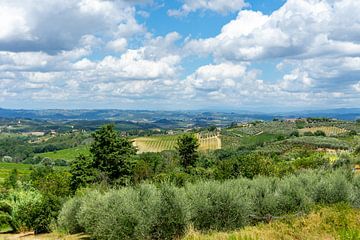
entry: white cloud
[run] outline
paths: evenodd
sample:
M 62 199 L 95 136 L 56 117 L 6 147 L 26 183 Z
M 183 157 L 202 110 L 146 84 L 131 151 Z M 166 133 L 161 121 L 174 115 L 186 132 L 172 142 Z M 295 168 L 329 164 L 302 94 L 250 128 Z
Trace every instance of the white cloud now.
M 360 93 L 360 80 L 359 82 L 353 85 L 353 87 L 355 91 Z
M 224 26 L 220 34 L 214 38 L 194 40 L 187 42 L 187 48 L 190 52 L 211 54 L 218 59 L 224 59 L 232 61 L 255 60 L 259 59 L 283 57 L 288 58 L 298 58 L 300 59 L 323 55 L 328 56 L 339 56 L 360 55 L 360 46 L 359 35 L 352 33 L 352 30 L 356 30 L 360 28 L 360 15 L 356 13 L 360 12 L 360 4 L 355 0 L 341 0 L 335 2 L 331 0 L 288 0 L 280 9 L 267 16 L 260 12 L 248 11 L 240 11 L 236 19 Z M 344 21 L 349 24 L 344 26 Z M 348 26 L 348 30 L 344 29 Z
M 97 35 L 103 38 L 129 38 L 135 34 L 145 32 L 144 27 L 136 22 L 135 18 L 136 10 L 131 1 L 119 0 L 110 1 L 96 0 L 82 0 L 78 1 L 70 0 L 38 0 L 35 2 L 32 0 L 2 0 L 0 6 L 0 11 L 5 14 L 0 14 L 0 50 L 11 51 L 36 51 L 55 52 L 63 50 L 70 50 L 77 46 L 84 36 L 89 35 Z
M 182 5 L 180 9 L 173 9 L 168 11 L 168 15 L 171 16 L 183 16 L 195 11 L 201 10 L 205 11 L 206 10 L 217 12 L 222 14 L 226 14 L 230 12 L 236 12 L 249 5 L 243 0 L 234 0 L 230 1 L 226 0 L 184 0 L 184 4 Z
M 119 52 L 120 52 L 120 53 L 125 51 L 127 47 L 128 41 L 127 43 L 127 39 L 123 38 L 119 38 L 121 39 L 117 39 L 113 41 L 108 42 L 107 44 L 107 48 L 114 51 Z

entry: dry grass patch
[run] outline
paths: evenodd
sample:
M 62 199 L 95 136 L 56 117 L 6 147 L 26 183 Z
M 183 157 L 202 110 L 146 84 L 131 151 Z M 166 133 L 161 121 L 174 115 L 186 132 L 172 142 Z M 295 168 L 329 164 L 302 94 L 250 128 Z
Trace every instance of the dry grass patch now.
M 360 239 L 360 210 L 351 208 L 343 205 L 334 205 L 336 206 L 319 208 L 307 215 L 302 217 L 291 217 L 284 219 L 258 225 L 231 232 L 212 232 L 204 234 L 190 229 L 184 239 L 185 240 L 266 240 L 280 240 L 278 239 L 289 240 L 293 239 L 302 240 L 316 240 L 320 239 L 333 240 L 351 240 Z

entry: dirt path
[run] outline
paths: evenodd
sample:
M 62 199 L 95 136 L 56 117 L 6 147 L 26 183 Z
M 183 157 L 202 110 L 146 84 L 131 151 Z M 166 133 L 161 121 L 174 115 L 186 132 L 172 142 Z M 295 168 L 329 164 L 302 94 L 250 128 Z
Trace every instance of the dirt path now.
M 27 232 L 29 233 L 11 234 L 0 234 L 0 240 L 19 240 L 17 239 L 26 240 L 84 240 L 88 239 L 87 236 L 82 234 L 70 235 L 63 236 L 58 234 L 52 233 L 46 234 L 42 234 L 34 235 L 34 233 L 32 232 Z

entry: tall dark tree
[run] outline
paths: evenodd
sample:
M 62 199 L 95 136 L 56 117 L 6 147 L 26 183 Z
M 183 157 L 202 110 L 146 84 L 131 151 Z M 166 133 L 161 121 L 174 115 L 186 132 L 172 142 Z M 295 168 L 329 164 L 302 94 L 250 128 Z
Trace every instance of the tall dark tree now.
M 136 150 L 131 141 L 126 138 L 121 137 L 112 124 L 108 124 L 110 125 L 105 125 L 95 132 L 92 136 L 94 141 L 91 145 L 90 149 L 93 159 L 93 167 L 97 169 L 108 177 L 110 181 L 113 181 L 129 174 L 129 169 L 127 160 L 131 159 L 131 156 L 136 154 Z
M 198 157 L 198 152 L 197 152 L 199 145 L 199 144 L 198 140 L 194 134 L 184 134 L 177 139 L 177 146 L 176 148 L 180 156 L 182 165 L 185 169 L 189 167 L 190 166 L 195 166 L 196 161 Z
M 91 158 L 82 154 L 81 154 L 75 158 L 70 164 L 70 168 L 69 172 L 71 173 L 71 178 L 70 183 L 71 189 L 74 193 L 79 187 L 84 187 L 88 184 L 94 182 L 96 178 L 96 171 L 93 167 L 93 162 Z

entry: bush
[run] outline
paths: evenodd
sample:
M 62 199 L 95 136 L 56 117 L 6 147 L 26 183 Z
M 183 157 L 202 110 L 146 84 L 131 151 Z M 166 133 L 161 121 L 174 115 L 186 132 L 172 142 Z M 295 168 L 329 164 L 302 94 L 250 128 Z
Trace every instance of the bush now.
M 163 207 L 159 192 L 153 185 L 143 185 L 138 188 L 125 188 L 118 190 L 111 191 L 105 195 L 103 208 L 101 209 L 104 213 L 101 212 L 96 231 L 94 235 L 96 239 L 152 239 L 151 235 L 154 233 L 154 228 L 157 224 L 160 210 Z
M 276 190 L 275 191 L 275 197 L 277 205 L 277 209 L 276 214 L 279 215 L 283 215 L 288 213 L 301 212 L 307 212 L 310 208 L 312 204 L 312 200 L 308 194 L 305 188 L 303 183 L 299 177 L 291 176 L 284 179 L 279 182 Z
M 360 177 L 358 174 L 357 177 L 356 175 L 352 181 L 353 185 L 351 200 L 352 205 L 357 208 L 360 208 Z
M 94 191 L 87 192 L 82 199 L 82 202 L 78 213 L 77 214 L 77 220 L 80 226 L 84 229 L 86 233 L 90 234 L 90 235 L 95 237 L 99 222 L 102 219 L 104 214 L 106 214 L 104 211 L 105 200 L 105 196 L 95 189 Z
M 318 130 L 314 132 L 314 136 L 326 136 L 325 132 L 320 130 Z
M 60 213 L 58 219 L 59 228 L 67 233 L 71 233 L 71 234 L 83 232 L 84 228 L 79 224 L 78 219 L 78 214 L 81 207 L 82 202 L 82 198 L 78 196 L 75 196 L 75 197 L 71 199 L 64 204 Z
M 20 191 L 16 191 L 11 193 L 9 199 L 10 197 L 10 203 L 13 208 L 13 216 L 17 226 L 17 229 L 21 231 L 28 230 L 42 230 L 36 228 L 40 227 L 35 223 L 40 216 L 39 213 L 43 205 L 43 196 L 38 192 L 34 190 L 30 191 Z
M 351 184 L 346 178 L 343 172 L 337 171 L 332 174 L 325 174 L 318 178 L 318 181 L 314 182 L 314 187 L 312 192 L 312 196 L 313 200 L 317 203 L 324 204 L 330 204 L 342 202 L 349 202 L 351 194 Z
M 153 227 L 152 232 L 152 239 L 172 239 L 177 238 L 183 235 L 185 231 L 187 224 L 187 215 L 185 198 L 183 189 L 179 189 L 173 186 L 164 184 L 160 187 L 161 201 L 159 206 L 158 204 L 158 215 L 156 219 L 156 223 Z
M 235 181 L 228 181 L 224 183 L 216 182 L 204 182 L 188 186 L 186 190 L 189 201 L 191 222 L 192 222 L 195 228 L 203 230 L 229 230 L 245 226 L 248 221 L 248 217 L 250 213 L 250 207 L 249 200 L 241 184 L 245 180 L 237 180 Z
M 251 219 L 256 222 L 269 215 L 277 214 L 277 204 L 274 195 L 277 183 L 275 178 L 270 178 L 260 177 L 251 182 L 249 189 L 250 189 L 250 194 L 252 206 L 252 214 Z

